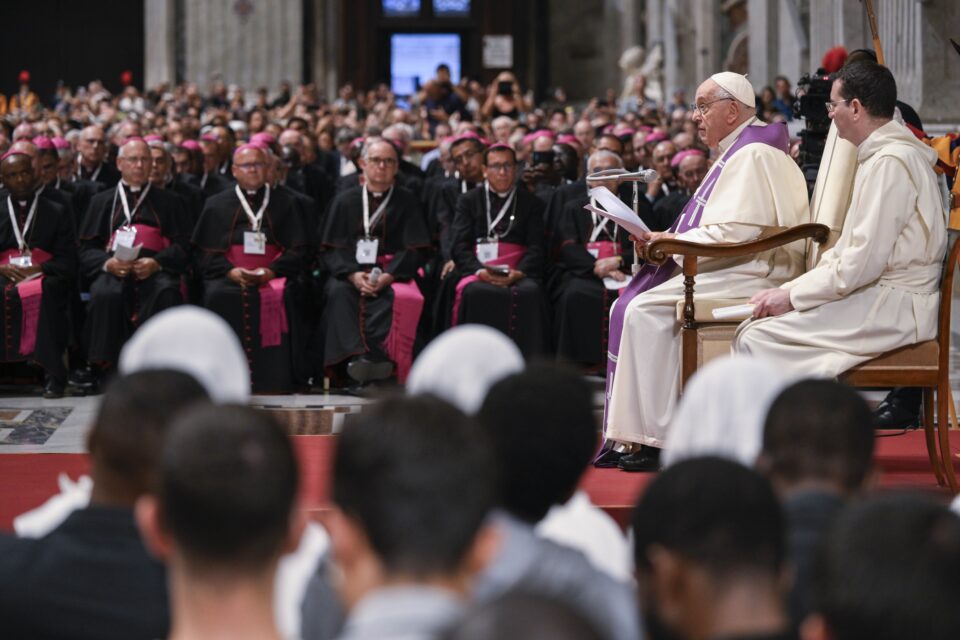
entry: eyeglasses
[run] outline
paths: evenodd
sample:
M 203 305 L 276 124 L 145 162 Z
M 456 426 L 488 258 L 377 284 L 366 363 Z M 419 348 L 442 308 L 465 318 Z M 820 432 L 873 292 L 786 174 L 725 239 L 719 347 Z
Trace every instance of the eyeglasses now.
M 366 162 L 375 166 L 390 167 L 397 165 L 397 160 L 393 158 L 371 158 L 366 158 Z
M 698 104 L 692 104 L 688 106 L 691 111 L 698 111 L 700 115 L 705 117 L 709 109 L 709 106 L 717 102 L 725 100 L 734 100 L 730 97 L 723 97 L 706 103 Z
M 248 170 L 259 170 L 265 168 L 265 163 L 261 162 L 252 162 L 254 163 L 236 164 L 232 165 L 241 170 L 247 171 Z
M 121 159 L 130 164 L 149 164 L 153 158 L 149 157 L 146 157 L 129 156 Z
M 468 150 L 458 156 L 452 156 L 453 162 L 458 165 L 463 164 L 479 154 L 478 150 Z
M 840 104 L 848 103 L 853 99 L 843 99 L 845 100 L 833 101 L 826 101 L 825 103 L 826 109 L 828 113 L 833 113 Z
M 499 163 L 491 164 L 487 165 L 487 170 L 491 172 L 498 173 L 507 172 L 511 170 L 515 167 L 515 163 Z

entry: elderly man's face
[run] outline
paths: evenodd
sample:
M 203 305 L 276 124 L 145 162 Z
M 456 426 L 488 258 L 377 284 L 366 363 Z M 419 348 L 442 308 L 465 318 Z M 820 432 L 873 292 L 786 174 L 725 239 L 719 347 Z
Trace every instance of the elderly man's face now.
M 685 158 L 681 161 L 678 169 L 679 179 L 683 187 L 692 192 L 696 190 L 705 177 L 708 169 L 706 157 L 697 155 Z
M 203 168 L 206 173 L 208 173 L 216 171 L 219 165 L 219 147 L 218 143 L 205 140 L 201 142 L 203 157 Z
M 131 186 L 139 187 L 146 183 L 152 164 L 152 159 L 149 148 L 145 142 L 130 142 L 121 149 L 121 154 L 117 160 L 117 166 L 124 181 Z
M 69 180 L 74 172 L 75 164 L 75 157 L 73 153 L 65 153 L 59 157 L 58 164 L 59 177 L 64 180 Z
M 106 152 L 106 137 L 101 129 L 94 127 L 90 127 L 83 130 L 79 140 L 77 148 L 84 160 L 94 164 L 102 162 Z
M 662 176 L 667 176 L 672 175 L 672 170 L 670 165 L 670 161 L 677 152 L 676 148 L 671 141 L 658 143 L 653 151 L 653 165 L 655 170 Z
M 597 172 L 618 168 L 622 168 L 622 163 L 617 161 L 616 157 L 605 153 L 601 154 L 594 154 L 588 161 L 588 175 Z M 616 180 L 612 180 L 595 183 L 599 186 L 602 186 L 612 193 L 617 194 L 618 190 L 618 186 Z
M 720 87 L 713 80 L 708 80 L 701 84 L 696 93 L 695 103 L 698 108 L 694 109 L 692 118 L 697 127 L 698 134 L 702 142 L 712 149 L 718 147 L 720 141 L 734 131 L 739 123 L 740 117 L 740 103 L 733 99 L 718 97 Z
M 149 179 L 152 184 L 156 186 L 162 186 L 170 175 L 171 165 L 170 157 L 163 149 L 150 147 L 150 151 L 152 159 L 152 165 Z
M 361 165 L 366 184 L 374 191 L 382 192 L 392 186 L 399 168 L 398 153 L 390 142 L 380 141 L 372 144 L 366 151 L 366 157 L 361 159 Z
M 232 165 L 232 172 L 242 190 L 256 191 L 263 187 L 266 181 L 267 171 L 267 159 L 264 152 L 255 148 L 247 148 L 236 154 Z

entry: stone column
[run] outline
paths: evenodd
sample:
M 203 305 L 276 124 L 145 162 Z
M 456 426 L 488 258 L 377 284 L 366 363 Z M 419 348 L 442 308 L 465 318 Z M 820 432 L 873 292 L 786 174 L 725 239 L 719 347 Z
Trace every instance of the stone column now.
M 303 24 L 302 2 L 298 0 L 184 0 L 186 32 L 186 80 L 196 82 L 205 88 L 213 75 L 220 74 L 226 83 L 237 83 L 249 91 L 264 86 L 274 89 L 282 79 L 297 83 L 302 80 L 303 70 L 302 60 Z
M 703 0 L 694 4 L 693 18 L 696 37 L 699 44 L 696 54 L 696 61 L 693 84 L 686 87 L 688 99 L 692 103 L 697 84 L 720 70 L 723 53 L 720 48 L 719 0 Z
M 175 81 L 175 0 L 144 0 L 144 88 L 153 87 L 162 83 Z
M 311 0 L 313 4 L 314 27 L 313 56 L 313 75 L 312 80 L 329 101 L 336 98 L 339 81 L 337 60 L 340 45 L 340 26 L 342 18 L 342 0 Z
M 777 74 L 777 57 L 779 41 L 778 37 L 779 31 L 778 8 L 779 0 L 748 0 L 749 27 L 750 31 L 749 42 L 749 79 L 755 90 L 759 91 L 763 85 L 771 83 Z

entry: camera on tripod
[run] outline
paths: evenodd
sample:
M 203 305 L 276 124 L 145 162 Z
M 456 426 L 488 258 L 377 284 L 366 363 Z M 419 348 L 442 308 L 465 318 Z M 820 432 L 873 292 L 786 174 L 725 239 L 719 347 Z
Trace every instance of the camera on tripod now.
M 804 118 L 804 129 L 799 133 L 801 140 L 799 162 L 811 191 L 815 182 L 830 125 L 830 120 L 826 104 L 830 99 L 832 81 L 829 74 L 822 68 L 813 73 L 802 76 L 798 83 L 798 99 L 793 105 L 795 117 Z

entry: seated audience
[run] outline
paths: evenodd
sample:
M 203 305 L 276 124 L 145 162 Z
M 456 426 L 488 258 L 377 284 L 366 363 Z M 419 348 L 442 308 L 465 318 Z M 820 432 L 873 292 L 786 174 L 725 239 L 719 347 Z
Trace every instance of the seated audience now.
M 851 507 L 841 515 L 828 536 L 817 566 L 813 588 L 812 614 L 802 626 L 803 640 L 901 640 L 905 638 L 922 638 L 926 640 L 952 640 L 960 636 L 960 579 L 960 518 L 931 498 L 912 495 L 890 495 L 874 498 Z
M 610 558 L 618 557 L 617 548 L 593 549 L 589 557 L 579 550 L 537 536 L 535 528 L 552 506 L 564 503 L 571 497 L 596 447 L 596 423 L 590 389 L 578 375 L 547 367 L 534 367 L 525 372 L 505 378 L 492 387 L 478 415 L 478 419 L 492 439 L 499 477 L 496 510 L 494 520 L 501 537 L 500 548 L 492 563 L 478 578 L 472 592 L 478 602 L 487 602 L 514 588 L 557 599 L 586 618 L 609 638 L 636 638 L 640 634 L 632 587 L 598 568 L 592 559 L 605 554 Z M 621 563 L 627 564 L 628 551 L 622 546 Z
M 461 622 L 443 636 L 443 640 L 527 640 L 533 638 L 548 638 L 552 640 L 600 640 L 604 638 L 584 617 L 570 610 L 559 601 L 536 595 L 521 593 L 508 593 L 502 597 L 470 611 Z
M 784 525 L 780 507 L 768 481 L 740 464 L 719 458 L 708 457 L 687 459 L 666 469 L 649 485 L 637 504 L 632 519 L 640 606 L 647 632 L 651 638 L 676 638 L 684 640 L 743 639 L 787 640 L 794 637 L 789 628 L 789 619 L 783 603 L 784 561 Z
M 822 538 L 847 501 L 867 489 L 873 475 L 874 434 L 871 413 L 865 401 L 856 391 L 834 381 L 822 380 L 803 380 L 784 389 L 771 405 L 764 428 L 762 448 L 755 467 L 770 479 L 782 502 L 787 522 L 787 551 L 793 575 L 789 604 L 794 625 L 798 627 L 810 610 L 811 578 L 814 556 Z
M 147 553 L 134 523 L 134 502 L 152 488 L 158 477 L 159 454 L 174 416 L 190 404 L 207 400 L 207 394 L 193 378 L 181 372 L 169 370 L 147 370 L 114 379 L 107 388 L 88 439 L 93 481 L 89 505 L 75 511 L 44 537 L 33 539 L 0 535 L 0 622 L 5 637 L 38 639 L 51 638 L 149 640 L 168 636 L 169 620 L 164 568 Z
M 163 447 L 155 493 L 142 496 L 136 504 L 137 523 L 150 550 L 167 565 L 171 610 L 170 639 L 177 640 L 212 638 L 237 638 L 280 639 L 273 608 L 274 577 L 281 554 L 296 547 L 303 522 L 296 506 L 298 467 L 292 443 L 281 427 L 264 412 L 237 406 L 209 406 L 189 412 L 175 422 Z
M 481 430 L 452 406 L 433 398 L 395 398 L 378 403 L 348 421 L 341 435 L 333 468 L 332 500 L 334 507 L 327 521 L 341 578 L 339 596 L 349 612 L 340 639 L 432 638 L 462 617 L 473 576 L 487 563 L 497 544 L 495 533 L 483 523 L 493 503 L 494 472 L 492 454 Z M 306 601 L 304 638 L 315 638 L 310 619 L 325 608 L 314 608 Z

